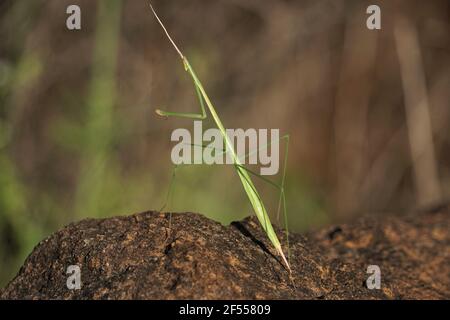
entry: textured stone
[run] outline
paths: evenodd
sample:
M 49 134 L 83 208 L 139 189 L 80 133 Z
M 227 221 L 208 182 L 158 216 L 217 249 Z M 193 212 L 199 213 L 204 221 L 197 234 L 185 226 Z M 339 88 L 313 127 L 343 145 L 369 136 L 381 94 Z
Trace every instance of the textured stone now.
M 443 208 L 437 212 L 416 214 L 399 218 L 363 218 L 352 224 L 331 227 L 304 235 L 290 234 L 290 246 L 292 275 L 285 269 L 254 217 L 225 226 L 193 213 L 173 214 L 169 225 L 169 214 L 150 212 L 100 220 L 88 219 L 68 226 L 39 243 L 27 259 L 16 277 L 0 293 L 1 299 L 294 299 L 407 299 L 418 298 L 437 299 L 450 298 L 449 237 L 449 209 Z M 367 266 L 374 264 L 381 268 L 381 290 L 369 290 L 365 284 Z M 79 265 L 81 269 L 82 290 L 68 290 L 66 269 L 70 265 Z M 285 243 L 285 235 L 277 229 L 281 241 Z

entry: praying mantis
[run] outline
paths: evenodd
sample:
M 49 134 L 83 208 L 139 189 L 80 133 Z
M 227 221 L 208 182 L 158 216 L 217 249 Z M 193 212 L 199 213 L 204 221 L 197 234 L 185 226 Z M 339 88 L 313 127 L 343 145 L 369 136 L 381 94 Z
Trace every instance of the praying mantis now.
M 278 215 L 279 215 L 281 204 L 283 207 L 284 217 L 287 222 L 286 203 L 284 185 L 286 174 L 286 168 L 288 152 L 289 134 L 279 138 L 286 141 L 286 147 L 281 186 L 243 166 L 242 161 L 232 146 L 230 139 L 226 133 L 226 130 L 203 86 L 186 57 L 185 57 L 172 38 L 151 4 L 152 3 L 148 3 L 153 14 L 162 28 L 165 34 L 177 52 L 183 63 L 185 70 L 191 77 L 199 100 L 201 113 L 189 113 L 164 111 L 157 108 L 156 114 L 163 117 L 177 117 L 195 120 L 203 120 L 207 118 L 206 106 L 222 136 L 225 142 L 226 148 L 232 158 L 234 167 L 261 226 L 290 273 L 292 272 L 290 265 L 284 253 L 280 242 L 274 230 L 268 214 L 263 202 L 250 176 L 253 175 L 274 186 L 280 190 L 280 194 L 278 208 Z M 287 232 L 287 242 L 289 237 Z

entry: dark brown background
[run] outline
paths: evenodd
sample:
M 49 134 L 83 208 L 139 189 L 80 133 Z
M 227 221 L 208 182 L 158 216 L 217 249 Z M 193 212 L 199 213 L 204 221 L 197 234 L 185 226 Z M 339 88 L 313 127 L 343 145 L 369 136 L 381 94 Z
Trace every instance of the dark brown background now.
M 435 203 L 446 199 L 450 191 L 450 156 L 449 149 L 450 89 L 449 2 L 444 0 L 420 1 L 251 1 L 226 0 L 220 1 L 156 1 L 152 2 L 200 77 L 226 126 L 232 128 L 279 128 L 282 134 L 291 133 L 287 186 L 289 221 L 292 230 L 303 231 L 336 221 L 348 220 L 362 213 L 388 214 Z M 160 120 L 153 111 L 162 106 L 172 110 L 195 111 L 198 107 L 193 88 L 174 50 L 167 41 L 144 1 L 118 1 L 5 0 L 0 3 L 0 283 L 4 284 L 39 240 L 68 223 L 86 217 L 101 217 L 161 208 L 171 177 L 170 132 L 177 127 L 193 128 L 190 120 Z M 195 167 L 179 170 L 173 198 L 166 209 L 176 211 L 197 211 L 224 223 L 246 216 L 252 212 L 237 178 L 230 167 Z M 68 31 L 65 26 L 66 6 L 77 3 L 82 9 L 82 31 Z M 366 27 L 366 7 L 377 3 L 382 9 L 382 31 L 369 31 Z M 277 195 L 270 188 L 258 185 L 271 212 L 276 208 Z M 419 157 L 412 157 L 411 150 L 418 150 Z

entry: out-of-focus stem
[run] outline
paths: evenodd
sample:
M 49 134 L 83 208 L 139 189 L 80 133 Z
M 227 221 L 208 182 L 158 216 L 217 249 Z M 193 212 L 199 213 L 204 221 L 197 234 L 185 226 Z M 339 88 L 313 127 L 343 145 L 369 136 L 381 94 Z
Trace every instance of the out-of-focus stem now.
M 424 206 L 433 204 L 441 199 L 441 188 L 438 175 L 435 157 L 435 151 L 432 134 L 432 129 L 426 84 L 420 48 L 417 33 L 411 22 L 402 17 L 399 17 L 395 26 L 395 39 L 400 65 L 401 75 L 403 87 L 409 140 L 417 195 L 418 197 L 418 205 Z

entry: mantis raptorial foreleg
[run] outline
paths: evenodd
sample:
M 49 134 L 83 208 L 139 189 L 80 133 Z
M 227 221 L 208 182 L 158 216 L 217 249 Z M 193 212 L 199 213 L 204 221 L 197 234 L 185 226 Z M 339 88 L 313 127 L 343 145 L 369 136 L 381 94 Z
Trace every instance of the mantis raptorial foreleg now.
M 156 113 L 161 116 L 168 117 L 177 117 L 190 119 L 199 120 L 203 120 L 207 117 L 203 99 L 200 91 L 197 85 L 195 85 L 196 92 L 199 100 L 201 111 L 201 113 L 191 113 L 175 112 L 163 111 L 159 109 L 156 110 Z

